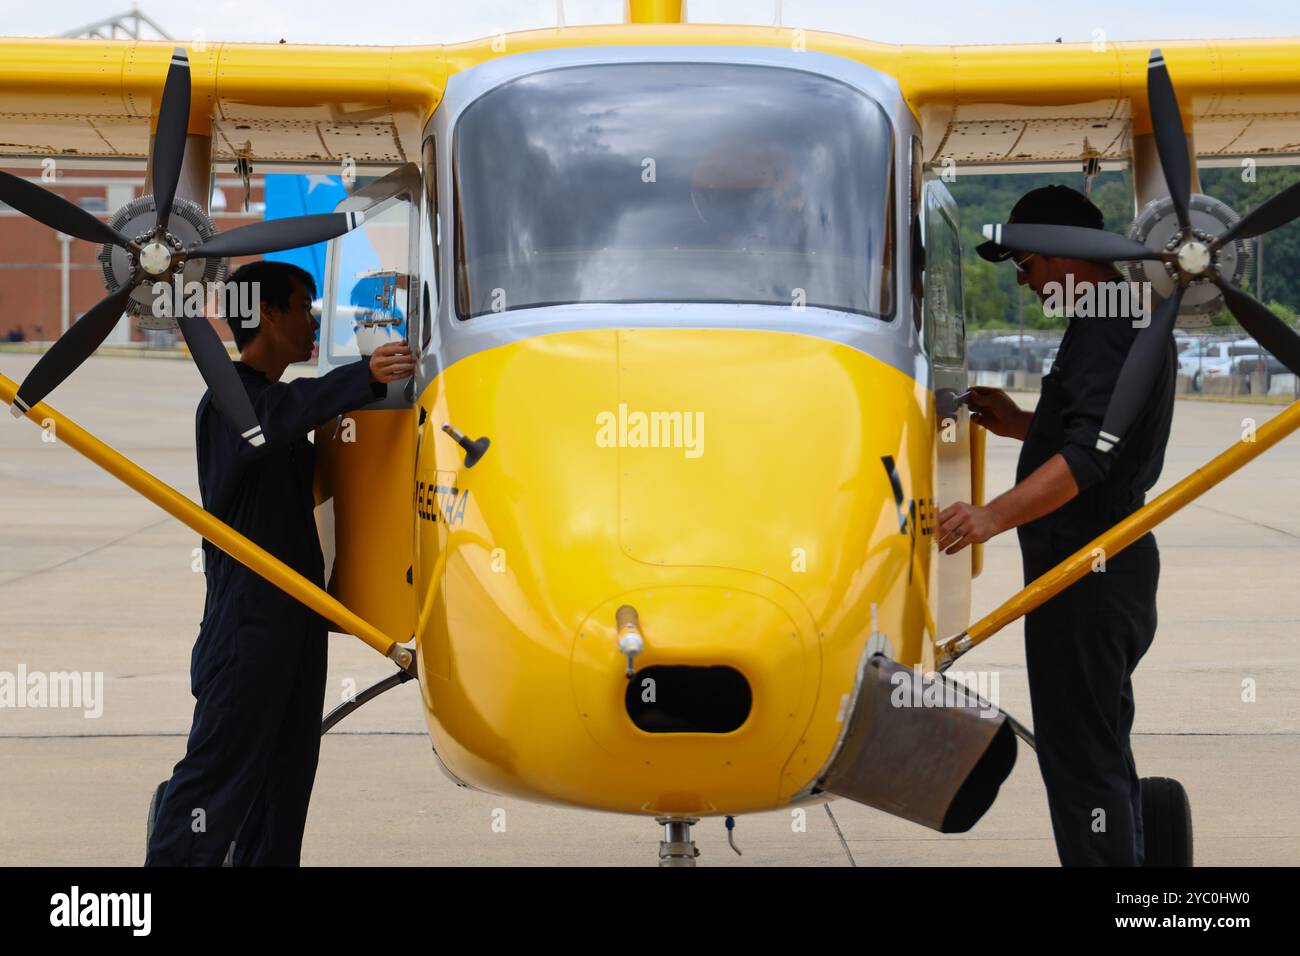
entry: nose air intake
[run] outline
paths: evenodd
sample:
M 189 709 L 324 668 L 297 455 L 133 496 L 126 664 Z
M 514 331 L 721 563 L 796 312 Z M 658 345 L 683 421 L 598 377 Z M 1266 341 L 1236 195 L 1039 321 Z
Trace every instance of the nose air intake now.
M 642 668 L 628 684 L 625 699 L 628 715 L 640 730 L 650 733 L 730 733 L 744 724 L 752 708 L 753 698 L 749 683 L 738 670 L 725 665 L 703 666 L 658 665 Z

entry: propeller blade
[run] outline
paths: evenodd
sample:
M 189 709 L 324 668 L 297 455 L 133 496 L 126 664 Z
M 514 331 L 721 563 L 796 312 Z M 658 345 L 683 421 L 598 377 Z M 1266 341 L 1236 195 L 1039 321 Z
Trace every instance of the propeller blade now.
M 79 206 L 20 177 L 0 170 L 0 200 L 31 218 L 63 233 L 91 242 L 125 246 L 128 240 L 121 234 Z
M 1223 294 L 1229 310 L 1246 331 L 1265 349 L 1285 365 L 1291 372 L 1300 375 L 1300 336 L 1269 309 L 1249 294 L 1220 278 L 1217 283 Z
M 1128 429 L 1137 419 L 1143 406 L 1149 398 L 1163 364 L 1185 287 L 1180 284 L 1159 307 L 1148 325 L 1139 331 L 1126 357 L 1110 399 L 1096 444 L 1097 449 L 1108 452 L 1119 443 Z
M 984 237 L 1012 250 L 1062 258 L 1074 258 L 1095 261 L 1161 260 L 1163 254 L 1126 237 L 1103 230 L 1076 226 L 1028 224 L 1016 224 L 984 225 L 983 232 Z
M 179 327 L 194 360 L 211 393 L 212 401 L 218 412 L 250 445 L 259 446 L 266 442 L 255 410 L 224 345 L 205 316 L 184 316 L 178 319 Z
M 1190 224 L 1188 212 L 1191 190 L 1191 168 L 1186 137 L 1174 89 L 1161 51 L 1157 49 L 1150 53 L 1147 82 L 1149 108 L 1157 150 L 1168 188 L 1180 226 L 1185 230 Z
M 318 214 L 283 218 L 250 224 L 213 237 L 186 253 L 191 258 L 206 257 L 251 256 L 309 245 L 333 239 L 359 226 L 364 221 L 364 213 L 357 212 Z
M 1253 238 L 1283 226 L 1300 216 L 1300 181 L 1279 193 L 1255 208 L 1230 229 L 1214 240 L 1214 249 L 1236 239 L 1246 239 Z
M 165 229 L 170 215 L 182 167 L 188 128 L 191 94 L 191 73 L 187 55 L 183 47 L 176 47 L 173 54 L 164 87 L 155 134 L 151 168 L 152 187 L 158 226 Z
M 11 411 L 15 417 L 20 417 L 42 400 L 84 362 L 104 340 L 116 325 L 125 310 L 134 285 L 129 285 L 123 289 L 106 297 L 88 311 L 68 329 L 41 358 L 28 374 L 17 392 Z

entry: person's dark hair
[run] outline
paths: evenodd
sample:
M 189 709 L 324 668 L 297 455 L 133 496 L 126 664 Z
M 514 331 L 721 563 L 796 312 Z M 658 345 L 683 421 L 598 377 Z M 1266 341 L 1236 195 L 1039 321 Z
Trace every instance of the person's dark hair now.
M 314 276 L 297 266 L 286 262 L 263 260 L 241 265 L 226 281 L 227 285 L 236 287 L 226 293 L 226 302 L 249 303 L 256 300 L 282 310 L 287 309 L 295 280 L 306 288 L 310 297 L 315 298 L 317 291 Z M 238 349 L 242 351 L 256 336 L 260 326 L 260 321 L 246 324 L 245 320 L 252 317 L 230 313 L 238 311 L 228 309 L 225 318 L 231 329 Z M 258 294 L 254 297 L 251 289 L 239 288 L 242 284 L 255 285 Z

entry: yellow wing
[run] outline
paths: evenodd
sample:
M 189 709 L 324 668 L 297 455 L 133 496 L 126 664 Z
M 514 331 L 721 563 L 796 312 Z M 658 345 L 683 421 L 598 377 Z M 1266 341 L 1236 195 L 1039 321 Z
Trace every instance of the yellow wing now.
M 628 25 L 544 29 L 446 46 L 358 47 L 228 43 L 186 44 L 193 70 L 192 132 L 212 132 L 214 157 L 329 164 L 350 156 L 359 163 L 398 163 L 417 158 L 419 130 L 439 101 L 448 76 L 496 56 L 567 46 L 646 44 L 764 45 L 826 52 L 857 60 L 894 76 L 922 123 L 927 158 L 994 166 L 1073 161 L 1094 155 L 1106 160 L 1127 160 L 1129 134 L 1144 131 L 1146 60 L 1151 48 L 1163 50 L 1202 158 L 1300 153 L 1300 38 L 983 46 L 899 46 L 795 29 L 677 24 Z M 11 39 L 0 41 L 0 154 L 145 157 L 150 119 L 156 111 L 173 43 L 91 40 Z
M 190 132 L 213 135 L 213 159 L 252 158 L 326 164 L 350 157 L 358 162 L 401 163 L 419 155 L 419 127 L 440 97 L 443 77 L 439 47 L 342 47 L 266 44 L 144 42 L 139 41 L 8 39 L 0 42 L 0 154 L 146 158 L 151 120 L 155 121 L 172 49 L 183 44 L 190 58 L 192 81 Z
M 1130 135 L 1151 132 L 1146 103 L 1147 60 L 1151 49 L 1161 48 L 1179 97 L 1185 124 L 1204 166 L 1206 159 L 1269 155 L 1294 156 L 1300 148 L 1300 38 L 953 47 L 901 48 L 899 81 L 922 122 L 928 159 L 950 156 L 957 162 L 999 166 L 1081 160 L 1090 155 L 1106 160 L 1128 160 Z

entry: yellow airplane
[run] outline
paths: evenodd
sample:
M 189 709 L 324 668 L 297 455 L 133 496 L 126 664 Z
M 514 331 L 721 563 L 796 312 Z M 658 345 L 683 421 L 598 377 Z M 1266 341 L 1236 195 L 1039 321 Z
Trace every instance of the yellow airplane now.
M 981 620 L 967 625 L 980 548 L 944 556 L 933 545 L 938 507 L 983 496 L 983 432 L 968 423 L 959 237 L 943 173 L 1132 165 L 1140 216 L 1130 237 L 1049 227 L 988 226 L 988 234 L 1016 250 L 1137 262 L 1163 301 L 1125 369 L 1101 441 L 1119 441 L 1149 382 L 1149 355 L 1183 312 L 1222 302 L 1292 370 L 1300 370 L 1296 335 L 1238 287 L 1250 239 L 1300 214 L 1294 189 L 1243 217 L 1200 194 L 1195 164 L 1293 155 L 1300 100 L 1299 40 L 946 47 L 895 46 L 795 29 L 681 24 L 680 2 L 631 0 L 625 25 L 538 30 L 443 46 L 361 47 L 31 39 L 0 40 L 0 155 L 7 163 L 148 161 L 148 193 L 104 222 L 22 177 L 0 174 L 2 201 L 58 230 L 101 245 L 109 297 L 74 324 L 19 386 L 0 375 L 3 399 L 223 549 L 398 664 L 393 676 L 326 718 L 325 729 L 386 688 L 417 678 L 437 761 L 459 785 L 541 801 L 652 817 L 662 825 L 661 864 L 693 865 L 692 825 L 700 820 L 851 798 L 946 833 L 970 829 L 991 804 L 1028 732 L 990 702 L 958 693 L 947 668 L 973 646 L 1088 572 L 1093 546 L 1113 553 L 1300 426 L 1294 405 Z M 319 429 L 318 511 L 331 579 L 328 595 L 61 415 L 43 399 L 97 347 L 124 311 L 180 333 L 227 417 L 254 443 L 261 430 L 206 317 L 156 314 L 162 285 L 219 280 L 225 256 L 265 253 L 330 240 L 321 334 L 321 369 L 356 360 L 376 337 L 403 335 L 421 355 L 416 378 L 374 406 Z M 218 234 L 206 212 L 212 166 L 232 163 L 240 170 L 383 174 L 325 215 L 270 221 Z M 1173 842 L 1147 849 L 1149 863 L 1192 862 Z M 1168 807 L 1186 807 L 1181 788 L 1167 780 Z

